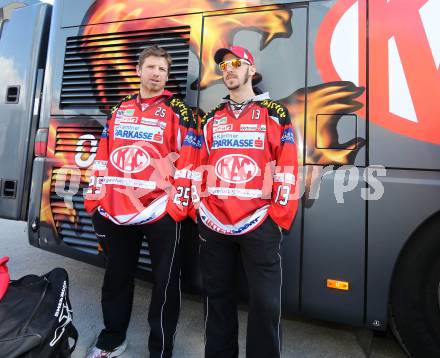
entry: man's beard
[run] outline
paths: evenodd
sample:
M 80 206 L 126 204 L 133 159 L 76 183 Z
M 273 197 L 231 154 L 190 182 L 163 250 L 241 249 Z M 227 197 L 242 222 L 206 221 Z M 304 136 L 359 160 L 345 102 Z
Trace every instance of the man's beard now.
M 154 83 L 155 84 L 151 83 L 147 83 L 145 87 L 150 91 L 157 91 L 161 89 L 162 89 L 162 85 L 157 83 L 158 84 Z
M 141 86 L 146 90 L 150 92 L 156 92 L 163 91 L 165 86 L 164 85 L 163 83 L 154 83 L 147 81 L 143 82 L 145 83 L 141 83 Z
M 228 85 L 223 77 L 223 81 L 228 90 L 234 90 L 240 88 L 240 86 L 242 86 L 246 85 L 250 78 L 251 77 L 249 71 L 249 67 L 248 69 L 245 78 L 244 77 L 243 83 L 239 83 L 234 85 Z

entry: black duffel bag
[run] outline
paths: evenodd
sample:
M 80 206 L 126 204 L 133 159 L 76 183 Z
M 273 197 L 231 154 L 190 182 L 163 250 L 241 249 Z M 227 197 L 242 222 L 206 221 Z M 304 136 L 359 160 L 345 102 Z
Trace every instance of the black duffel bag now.
M 42 276 L 32 275 L 25 276 L 20 279 L 10 281 L 6 294 L 0 302 L 0 358 L 59 358 L 70 357 L 76 345 L 78 334 L 72 322 L 72 309 L 68 294 L 68 274 L 63 268 L 57 268 Z M 70 337 L 72 342 L 68 341 Z

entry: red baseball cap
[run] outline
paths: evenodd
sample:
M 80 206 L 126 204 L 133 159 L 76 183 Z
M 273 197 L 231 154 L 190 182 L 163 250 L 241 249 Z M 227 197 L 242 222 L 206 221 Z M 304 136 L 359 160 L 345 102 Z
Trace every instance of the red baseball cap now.
M 254 59 L 251 53 L 245 48 L 238 46 L 231 46 L 227 48 L 221 48 L 217 50 L 214 56 L 214 61 L 218 64 L 223 61 L 223 57 L 228 53 L 230 53 L 237 57 L 237 58 L 244 59 L 248 61 L 253 65 L 255 64 Z
M 6 257 L 0 258 L 0 301 L 6 292 L 10 281 L 10 279 L 8 269 L 6 264 L 9 260 L 9 257 L 5 256 Z
M 221 48 L 217 50 L 214 56 L 214 61 L 218 64 L 223 61 L 223 57 L 228 53 L 230 53 L 237 57 L 237 58 L 244 59 L 250 62 L 251 65 L 255 65 L 254 59 L 252 54 L 247 49 L 240 46 L 231 46 L 227 48 Z M 262 75 L 256 71 L 252 79 L 252 85 L 257 85 L 262 79 Z

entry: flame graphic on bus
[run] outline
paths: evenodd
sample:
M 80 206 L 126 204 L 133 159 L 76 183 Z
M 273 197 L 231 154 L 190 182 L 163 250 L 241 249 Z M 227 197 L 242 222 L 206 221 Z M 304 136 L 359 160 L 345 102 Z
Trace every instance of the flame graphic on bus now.
M 127 32 L 147 28 L 147 29 L 170 28 L 180 26 L 190 26 L 191 30 L 190 45 L 192 51 L 198 58 L 201 48 L 201 36 L 202 24 L 200 15 L 169 16 L 161 17 L 170 14 L 169 2 L 160 1 L 150 2 L 147 7 L 145 1 L 129 1 L 97 0 L 90 9 L 84 22 L 85 27 L 81 35 L 103 35 L 94 42 L 94 46 L 105 45 L 115 45 L 112 49 L 113 54 L 104 53 L 95 55 L 92 64 L 99 90 L 103 90 L 102 84 L 105 73 L 100 71 L 108 68 L 110 55 L 122 58 L 127 56 L 129 48 L 129 43 L 127 39 L 109 40 L 106 34 L 118 32 Z M 240 10 L 229 11 L 221 26 L 222 36 L 219 36 L 218 27 L 207 22 L 204 27 L 203 45 L 204 49 L 201 60 L 204 69 L 200 82 L 200 88 L 205 88 L 222 77 L 216 71 L 216 65 L 212 55 L 217 48 L 228 46 L 232 41 L 235 34 L 244 28 L 258 32 L 262 35 L 260 48 L 264 49 L 271 41 L 278 37 L 289 37 L 292 33 L 291 22 L 291 11 L 277 5 L 273 5 L 263 8 L 268 11 L 246 14 L 241 13 L 236 15 Z M 261 1 L 192 1 L 193 7 L 188 9 L 188 0 L 178 0 L 173 2 L 173 13 L 198 13 L 215 11 L 230 3 L 231 7 L 238 8 L 244 6 L 260 5 Z M 138 84 L 129 83 L 138 80 L 134 69 L 115 61 L 112 65 L 126 81 L 128 86 L 134 90 L 138 90 Z M 153 13 L 155 18 L 148 19 Z M 128 20 L 144 19 L 136 21 L 128 21 Z
M 69 126 L 65 127 L 65 122 L 52 118 L 49 130 L 47 152 L 48 161 L 46 175 L 42 190 L 43 191 L 40 215 L 41 221 L 51 223 L 51 226 L 56 227 L 60 221 L 64 220 L 74 225 L 78 224 L 80 219 L 77 208 L 78 200 L 74 201 L 72 205 L 67 205 L 63 197 L 59 197 L 58 193 L 63 192 L 67 192 L 72 189 L 72 183 L 78 183 L 77 196 L 81 196 L 84 188 L 88 186 L 88 166 L 93 162 L 102 129 L 98 128 L 84 127 L 82 118 L 75 117 L 75 122 L 69 121 Z
M 364 87 L 357 87 L 351 82 L 338 81 L 325 83 L 315 86 L 309 87 L 307 93 L 307 113 L 304 113 L 306 97 L 305 89 L 299 89 L 289 96 L 280 101 L 287 107 L 292 118 L 298 140 L 298 151 L 302 154 L 303 142 L 303 138 L 306 138 L 306 163 L 312 163 L 323 164 L 334 163 L 342 165 L 352 163 L 359 150 L 365 145 L 365 139 L 359 137 L 353 138 L 345 143 L 339 143 L 337 128 L 338 122 L 343 114 L 356 112 L 361 109 L 364 105 L 358 100 L 364 91 Z M 319 129 L 316 125 L 316 113 L 326 113 L 330 114 L 322 122 Z M 307 126 L 307 133 L 316 133 L 316 135 L 311 135 L 305 136 L 305 127 Z M 336 142 L 339 149 L 326 149 L 326 147 L 331 148 Z M 318 148 L 315 143 L 322 143 L 324 148 Z

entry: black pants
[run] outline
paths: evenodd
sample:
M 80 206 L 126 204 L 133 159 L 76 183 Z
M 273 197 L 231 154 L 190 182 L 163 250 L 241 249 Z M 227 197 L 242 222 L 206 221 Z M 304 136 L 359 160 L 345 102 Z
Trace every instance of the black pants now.
M 125 339 L 132 309 L 135 273 L 140 252 L 142 239 L 145 234 L 148 241 L 153 275 L 153 288 L 148 317 L 150 327 L 149 348 L 151 357 L 171 357 L 178 318 L 180 310 L 180 223 L 176 223 L 169 215 L 151 224 L 125 226 L 117 225 L 102 217 L 98 212 L 93 217 L 93 224 L 98 238 L 103 245 L 107 255 L 107 260 L 101 299 L 105 329 L 102 330 L 98 338 L 97 347 L 106 350 L 111 350 L 120 345 Z
M 241 257 L 249 286 L 249 305 L 247 330 L 246 353 L 247 358 L 265 358 L 280 357 L 281 345 L 281 330 L 280 326 L 281 308 L 281 294 L 282 272 L 280 249 L 282 234 L 275 223 L 268 217 L 261 226 L 249 233 L 237 236 L 222 235 L 209 229 L 199 220 L 200 255 L 202 275 L 206 297 L 205 316 L 205 358 L 221 358 L 238 357 L 238 329 L 237 306 L 236 280 L 238 269 L 238 259 Z

